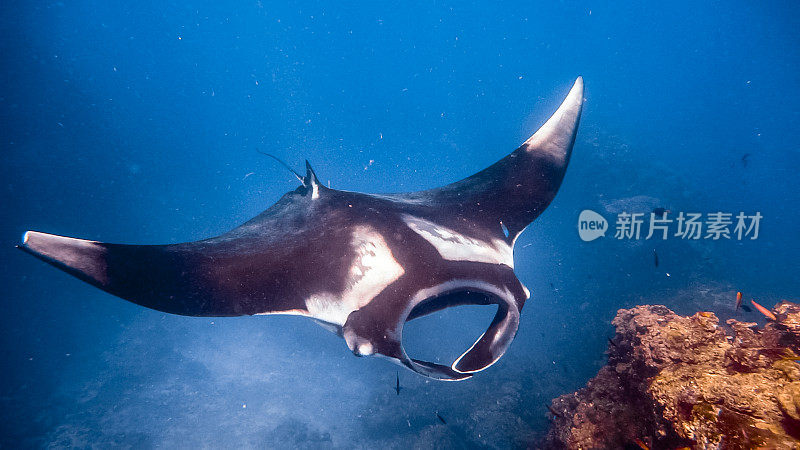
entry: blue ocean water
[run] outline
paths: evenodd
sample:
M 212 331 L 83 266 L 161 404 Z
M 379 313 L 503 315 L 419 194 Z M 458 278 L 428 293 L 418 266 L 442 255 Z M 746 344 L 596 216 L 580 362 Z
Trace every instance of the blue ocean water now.
M 798 297 L 800 109 L 798 6 L 792 2 L 652 2 L 624 5 L 614 2 L 436 2 L 418 4 L 223 2 L 27 2 L 0 5 L 0 133 L 3 219 L 0 223 L 1 344 L 0 447 L 352 447 L 375 448 L 521 447 L 534 445 L 548 428 L 546 402 L 582 386 L 605 362 L 604 352 L 616 309 L 647 303 L 664 304 L 681 314 L 710 309 L 723 318 L 734 316 L 736 290 L 767 305 Z M 150 311 L 101 292 L 14 249 L 23 231 L 34 230 L 111 242 L 172 243 L 214 236 L 252 218 L 298 184 L 290 173 L 257 151 L 271 152 L 299 170 L 308 158 L 323 182 L 339 189 L 383 193 L 433 188 L 477 172 L 515 149 L 550 116 L 580 74 L 586 83 L 584 112 L 570 166 L 556 201 L 520 236 L 515 253 L 516 274 L 531 291 L 514 344 L 499 362 L 466 382 L 436 382 L 400 369 L 401 395 L 394 392 L 397 367 L 377 358 L 354 358 L 341 339 L 299 317 L 187 318 Z M 606 238 L 584 243 L 577 234 L 578 213 L 591 208 L 611 221 L 619 211 L 648 213 L 656 206 L 683 212 L 762 213 L 759 239 L 637 240 Z M 406 344 L 429 357 L 457 355 L 485 329 L 492 312 L 472 307 L 449 310 L 416 322 Z

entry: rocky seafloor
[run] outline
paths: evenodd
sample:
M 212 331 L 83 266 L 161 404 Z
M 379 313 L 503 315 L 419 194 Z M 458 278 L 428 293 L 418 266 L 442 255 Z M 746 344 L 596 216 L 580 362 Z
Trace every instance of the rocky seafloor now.
M 643 306 L 620 310 L 613 322 L 617 333 L 609 342 L 609 361 L 584 388 L 553 400 L 550 406 L 553 423 L 543 446 L 549 448 L 775 448 L 800 448 L 800 320 L 800 305 L 783 301 L 772 309 L 776 320 L 770 320 L 764 327 L 731 319 L 722 325 L 712 312 L 699 312 L 689 317 L 680 316 L 664 306 Z

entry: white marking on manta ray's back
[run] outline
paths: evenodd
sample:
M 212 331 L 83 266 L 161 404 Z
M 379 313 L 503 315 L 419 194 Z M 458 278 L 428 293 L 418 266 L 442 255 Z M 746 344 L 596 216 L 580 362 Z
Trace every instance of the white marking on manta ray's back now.
M 354 229 L 351 236 L 351 247 L 355 256 L 348 271 L 345 290 L 341 293 L 324 292 L 313 295 L 306 299 L 306 306 L 311 317 L 343 327 L 350 313 L 363 307 L 388 286 L 394 282 L 404 274 L 404 270 L 395 259 L 388 245 L 381 234 L 368 226 L 359 226 Z
M 319 197 L 319 187 L 318 183 L 314 182 L 312 182 L 312 199 L 318 199 Z
M 433 245 L 444 259 L 458 261 L 468 261 L 501 264 L 513 268 L 513 248 L 499 238 L 493 239 L 491 243 L 486 241 L 464 235 L 451 229 L 424 219 L 406 214 L 402 216 L 403 220 L 411 229 Z
M 369 196 L 397 203 L 406 204 L 414 204 L 423 205 L 430 200 L 429 199 L 424 192 L 412 192 L 414 193 L 391 194 L 368 194 Z

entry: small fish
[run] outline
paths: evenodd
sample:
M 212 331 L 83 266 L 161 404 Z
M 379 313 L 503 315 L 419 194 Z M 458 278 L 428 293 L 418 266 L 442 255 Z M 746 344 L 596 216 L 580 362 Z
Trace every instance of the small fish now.
M 616 343 L 615 344 L 611 338 L 607 338 L 608 341 L 610 345 L 614 347 L 614 348 L 618 348 L 618 345 Z
M 752 309 L 747 305 L 746 304 L 742 304 L 741 307 L 742 310 L 749 313 L 752 312 Z
M 546 404 L 545 405 L 549 411 L 551 413 L 556 417 L 563 418 L 563 415 L 553 409 L 550 405 Z
M 653 209 L 653 213 L 658 217 L 662 218 L 667 214 L 671 212 L 671 211 L 665 208 L 661 207 L 658 207 Z
M 753 300 L 751 300 L 752 305 L 769 320 L 776 321 L 778 320 L 776 316 L 769 310 L 764 307 Z
M 641 439 L 636 438 L 634 441 L 642 450 L 650 450 L 649 446 L 644 443 Z
M 401 387 L 399 381 L 399 373 L 396 372 L 396 385 L 395 390 L 398 396 L 399 396 L 401 389 Z
M 447 425 L 447 423 L 445 419 L 444 419 L 437 411 L 436 416 L 441 423 L 445 425 Z
M 736 299 L 736 312 L 741 307 L 742 299 L 742 292 L 737 292 Z
M 250 172 L 246 174 L 243 178 L 243 180 L 244 180 L 253 175 L 254 175 L 254 172 Z
M 658 267 L 659 265 L 659 258 L 657 253 L 655 249 L 653 250 L 654 260 L 655 267 Z
M 749 153 L 745 153 L 741 158 L 741 160 L 743 167 L 747 167 L 748 163 L 748 159 L 751 154 Z

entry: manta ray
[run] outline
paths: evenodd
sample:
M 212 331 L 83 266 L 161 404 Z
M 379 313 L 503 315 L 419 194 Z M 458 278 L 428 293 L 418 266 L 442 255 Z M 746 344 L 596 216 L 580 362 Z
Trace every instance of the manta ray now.
M 384 356 L 422 375 L 441 380 L 464 380 L 494 364 L 506 351 L 517 332 L 522 308 L 530 294 L 514 274 L 513 248 L 518 236 L 552 201 L 562 183 L 576 137 L 583 101 L 583 80 L 578 78 L 558 110 L 521 146 L 486 169 L 464 179 L 439 188 L 410 193 L 372 194 L 332 189 L 321 184 L 308 162 L 299 186 L 255 218 L 219 236 L 194 242 L 164 245 L 132 245 L 97 242 L 32 231 L 25 232 L 20 249 L 104 291 L 149 309 L 186 316 L 228 316 L 290 314 L 311 318 L 343 338 L 355 356 Z M 449 366 L 410 358 L 402 344 L 403 327 L 407 321 L 458 305 L 497 305 L 496 315 L 480 338 Z

